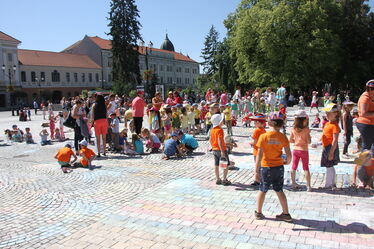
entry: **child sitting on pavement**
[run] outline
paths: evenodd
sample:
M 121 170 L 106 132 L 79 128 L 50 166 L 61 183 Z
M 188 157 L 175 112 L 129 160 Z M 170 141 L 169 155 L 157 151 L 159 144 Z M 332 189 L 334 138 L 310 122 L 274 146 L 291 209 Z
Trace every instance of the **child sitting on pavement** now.
M 47 130 L 48 129 L 43 129 L 39 134 L 41 138 L 41 145 L 43 146 L 47 145 L 51 145 L 52 144 L 50 139 L 49 141 L 48 138 L 49 134 Z
M 360 187 L 363 188 L 373 189 L 374 173 L 374 160 L 372 157 L 373 151 L 371 154 L 371 152 L 367 150 L 361 153 L 360 153 L 359 157 L 354 161 L 355 165 L 353 174 L 352 178 L 352 182 L 351 186 L 353 187 L 357 187 L 356 180 L 357 176 L 361 183 Z
M 137 134 L 132 134 L 132 149 L 135 150 L 136 153 L 141 155 L 144 154 L 144 147 L 142 142 Z
M 93 150 L 90 149 L 86 146 L 88 146 L 88 142 L 86 140 L 82 140 L 79 144 L 80 145 L 80 149 L 79 154 L 81 157 L 81 159 L 79 163 L 75 163 L 74 166 L 75 167 L 86 167 L 88 166 L 91 170 L 92 168 L 92 162 L 96 157 L 96 155 Z
M 75 162 L 77 159 L 76 155 L 75 154 L 71 148 L 71 146 L 70 144 L 66 144 L 64 148 L 60 149 L 55 156 L 55 159 L 57 159 L 60 166 L 61 166 L 61 170 L 65 173 L 69 173 L 72 171 L 70 167 L 71 167 L 71 164 Z M 72 161 L 70 161 L 72 156 L 73 156 L 74 160 Z
M 147 128 L 143 128 L 141 132 L 142 137 L 145 139 L 146 139 L 146 146 L 147 150 L 151 150 L 151 153 L 157 153 L 159 150 L 161 146 L 161 142 L 159 138 L 154 134 L 150 132 Z
M 174 131 L 171 135 L 171 138 L 165 141 L 164 150 L 164 154 L 162 158 L 162 159 L 167 160 L 171 157 L 176 155 L 179 156 L 183 154 L 183 152 L 181 148 L 178 144 L 178 133 L 177 135 Z
M 210 134 L 210 142 L 212 149 L 214 157 L 215 174 L 216 178 L 216 184 L 219 185 L 223 184 L 225 186 L 231 185 L 231 183 L 227 178 L 228 171 L 228 167 L 225 167 L 223 171 L 223 180 L 221 180 L 219 173 L 219 171 L 220 161 L 224 161 L 223 160 L 227 161 L 227 150 L 224 139 L 224 132 L 221 126 L 222 126 L 223 122 L 222 116 L 219 114 L 214 114 L 211 118 L 212 127 Z
M 33 141 L 32 135 L 30 131 L 30 128 L 26 127 L 28 128 L 25 128 L 25 133 L 26 131 L 25 136 L 25 140 L 27 144 L 34 144 L 34 139 Z

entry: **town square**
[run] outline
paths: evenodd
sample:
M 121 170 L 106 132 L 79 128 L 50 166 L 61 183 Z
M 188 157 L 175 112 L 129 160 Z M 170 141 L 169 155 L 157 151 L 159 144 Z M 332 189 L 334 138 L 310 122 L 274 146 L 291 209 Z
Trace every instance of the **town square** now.
M 211 9 L 217 12 L 204 15 L 211 3 L 191 0 L 191 5 L 164 0 L 157 4 L 142 0 L 112 0 L 105 3 L 76 3 L 88 20 L 95 17 L 99 21 L 88 24 L 95 29 L 70 34 L 43 50 L 33 43 L 35 36 L 26 29 L 12 30 L 14 24 L 0 17 L 4 25 L 0 30 L 0 242 L 0 248 L 95 248 L 99 249 L 144 248 L 308 248 L 312 249 L 335 248 L 374 249 L 374 66 L 374 26 L 373 1 L 303 1 L 238 0 L 231 3 L 221 0 Z M 175 23 L 159 24 L 166 15 L 157 20 L 155 15 L 161 10 L 175 18 Z M 33 6 L 45 10 L 54 8 L 42 0 Z M 55 3 L 55 8 L 68 9 L 68 3 Z M 185 21 L 184 16 L 192 15 L 193 10 L 197 20 Z M 85 13 L 83 6 L 98 15 L 101 19 Z M 30 2 L 22 0 L 23 8 L 29 7 Z M 184 7 L 185 13 L 172 12 Z M 195 22 L 204 23 L 203 27 L 194 26 Z M 188 34 L 183 39 L 180 32 Z

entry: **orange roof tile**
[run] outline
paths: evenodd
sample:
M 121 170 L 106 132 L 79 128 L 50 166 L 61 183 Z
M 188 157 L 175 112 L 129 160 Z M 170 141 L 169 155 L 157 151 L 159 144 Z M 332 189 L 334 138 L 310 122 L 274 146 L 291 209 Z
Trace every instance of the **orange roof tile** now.
M 154 48 L 151 48 L 152 51 L 154 51 L 171 54 L 173 55 L 175 60 L 178 60 L 192 62 L 197 62 L 190 58 L 180 53 L 175 52 L 171 51 Z M 90 39 L 102 49 L 109 50 L 112 48 L 111 41 L 106 39 L 101 38 L 97 36 L 93 37 L 89 37 Z M 145 47 L 141 46 L 139 46 L 139 50 L 141 54 L 145 54 Z M 148 49 L 150 49 L 149 46 Z
M 20 43 L 20 41 L 8 35 L 1 31 L 0 32 L 0 40 L 3 40 L 16 42 Z
M 85 55 L 81 55 L 64 53 L 44 51 L 30 50 L 18 49 L 18 58 L 21 64 L 25 65 L 40 66 L 64 67 L 81 68 L 100 69 L 102 68 L 98 65 L 87 56 Z

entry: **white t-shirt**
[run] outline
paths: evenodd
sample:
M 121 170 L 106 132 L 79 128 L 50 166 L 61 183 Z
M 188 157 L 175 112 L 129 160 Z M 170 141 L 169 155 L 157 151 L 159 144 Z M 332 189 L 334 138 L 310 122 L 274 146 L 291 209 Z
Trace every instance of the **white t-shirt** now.
M 110 115 L 112 113 L 114 113 L 117 107 L 116 101 L 111 101 L 110 103 L 110 107 L 107 111 L 107 114 Z
M 315 94 L 312 98 L 312 103 L 317 103 L 317 96 Z
M 113 119 L 111 124 L 113 125 L 112 129 L 112 133 L 119 133 L 119 119 L 117 118 L 115 118 Z

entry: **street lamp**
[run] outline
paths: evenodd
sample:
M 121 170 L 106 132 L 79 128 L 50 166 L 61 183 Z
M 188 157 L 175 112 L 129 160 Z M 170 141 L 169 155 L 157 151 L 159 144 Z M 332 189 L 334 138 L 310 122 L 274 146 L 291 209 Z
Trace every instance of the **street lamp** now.
M 42 102 L 41 89 L 41 81 L 44 81 L 44 77 L 39 77 L 41 78 L 35 77 L 35 79 L 38 85 L 39 91 L 40 102 L 41 100 Z
M 8 86 L 9 92 L 12 92 L 12 72 L 11 68 L 8 68 L 8 74 L 5 73 L 6 67 L 3 63 L 2 68 L 2 69 L 4 76 L 8 76 L 9 82 L 9 88 Z M 17 67 L 15 66 L 17 65 L 13 65 L 12 70 L 13 68 L 13 74 L 15 75 Z M 10 94 L 10 100 L 12 106 L 13 103 L 12 98 L 12 94 Z

